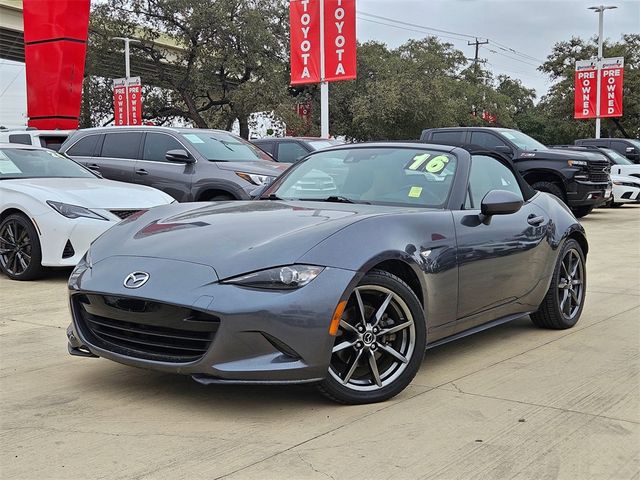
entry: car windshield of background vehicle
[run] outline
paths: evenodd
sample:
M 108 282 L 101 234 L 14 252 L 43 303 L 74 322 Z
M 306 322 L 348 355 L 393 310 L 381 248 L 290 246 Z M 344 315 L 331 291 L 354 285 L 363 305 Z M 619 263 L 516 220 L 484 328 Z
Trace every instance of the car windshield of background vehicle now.
M 456 156 L 450 154 L 417 148 L 348 148 L 340 150 L 314 153 L 293 170 L 271 194 L 278 198 L 288 200 L 312 200 L 404 206 L 443 208 L 448 198 L 452 186 L 457 164 Z
M 534 151 L 545 150 L 549 149 L 546 146 L 525 134 L 521 132 L 512 130 L 498 130 L 502 135 L 513 143 L 517 145 L 520 149 L 528 151 Z
M 222 162 L 231 161 L 262 161 L 260 160 L 274 161 L 271 157 L 254 145 L 238 137 L 228 134 L 220 132 L 210 132 L 199 131 L 192 133 L 183 133 L 182 137 L 186 139 L 193 147 L 209 161 L 218 161 Z
M 602 150 L 606 152 L 612 160 L 614 164 L 621 165 L 634 165 L 634 163 L 627 158 L 616 151 L 611 149 L 603 148 Z
M 626 139 L 626 141 L 627 141 L 633 145 L 636 149 L 640 150 L 640 140 Z
M 306 142 L 311 146 L 313 150 L 319 150 L 335 146 L 344 144 L 345 143 L 340 141 L 334 140 L 310 140 Z
M 47 178 L 96 178 L 96 176 L 87 170 L 66 157 L 56 152 L 45 150 L 2 148 L 0 151 L 0 179 Z

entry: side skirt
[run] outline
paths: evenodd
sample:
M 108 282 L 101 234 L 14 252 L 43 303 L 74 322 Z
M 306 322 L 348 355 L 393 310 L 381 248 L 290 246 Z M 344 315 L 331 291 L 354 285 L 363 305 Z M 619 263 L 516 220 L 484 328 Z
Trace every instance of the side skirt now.
M 427 345 L 427 350 L 474 334 L 511 321 L 521 318 L 533 312 L 520 313 L 506 316 L 478 326 L 469 329 L 436 341 Z

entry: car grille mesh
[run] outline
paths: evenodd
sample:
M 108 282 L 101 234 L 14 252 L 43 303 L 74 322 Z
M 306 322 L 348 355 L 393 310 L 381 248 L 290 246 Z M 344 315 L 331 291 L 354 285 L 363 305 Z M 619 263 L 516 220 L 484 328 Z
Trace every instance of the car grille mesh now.
M 609 162 L 605 160 L 606 161 L 589 161 L 589 180 L 595 182 L 609 182 L 609 177 L 610 167 Z
M 206 353 L 218 329 L 220 321 L 217 317 L 200 312 L 165 304 L 132 298 L 95 295 L 76 295 L 73 300 L 73 309 L 77 324 L 89 342 L 100 348 L 126 356 L 168 362 L 189 362 L 198 360 Z
M 141 211 L 142 210 L 110 210 L 111 213 L 117 216 L 121 219 L 123 220 Z

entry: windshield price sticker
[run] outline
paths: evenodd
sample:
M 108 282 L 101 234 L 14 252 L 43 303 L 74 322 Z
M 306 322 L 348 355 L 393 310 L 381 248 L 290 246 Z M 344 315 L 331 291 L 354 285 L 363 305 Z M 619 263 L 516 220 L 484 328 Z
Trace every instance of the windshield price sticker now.
M 448 163 L 449 162 L 449 158 L 443 155 L 439 155 L 430 160 L 426 167 L 426 171 L 430 173 L 438 173 L 442 172 Z
M 409 197 L 415 198 L 419 198 L 421 195 L 423 189 L 420 187 L 412 186 L 408 194 Z
M 415 155 L 411 163 L 407 168 L 410 170 L 418 170 L 430 156 L 431 155 L 426 153 L 424 154 Z
M 184 134 L 183 136 L 193 144 L 201 144 L 205 143 L 204 141 L 195 134 Z
M 0 174 L 18 174 L 23 173 L 14 163 L 14 162 L 7 158 L 2 156 L 2 152 L 0 152 Z

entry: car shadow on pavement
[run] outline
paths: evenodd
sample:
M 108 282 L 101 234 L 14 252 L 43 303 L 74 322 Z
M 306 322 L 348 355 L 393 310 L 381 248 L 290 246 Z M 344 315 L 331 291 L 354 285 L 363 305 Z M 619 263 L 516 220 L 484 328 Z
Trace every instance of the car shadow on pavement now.
M 91 385 L 92 392 L 102 397 L 123 396 L 134 402 L 148 397 L 176 410 L 187 410 L 199 414 L 210 412 L 243 415 L 258 408 L 262 415 L 279 415 L 285 407 L 319 408 L 336 405 L 319 393 L 313 384 L 293 385 L 237 385 L 231 384 L 201 385 L 185 375 L 171 374 L 125 366 L 102 359 L 87 360 L 95 363 L 92 368 L 74 371 L 75 381 L 81 386 Z M 486 352 L 487 357 L 494 356 L 496 351 L 502 351 L 505 343 L 515 341 L 526 335 L 533 335 L 540 330 L 533 326 L 528 317 L 520 319 L 429 350 L 421 370 L 422 379 L 418 378 L 414 381 L 415 385 L 424 388 L 425 373 L 427 381 L 435 370 L 437 377 L 450 377 L 451 364 L 466 355 L 476 355 L 481 351 Z M 402 392 L 395 400 L 400 400 L 408 393 Z M 448 381 L 456 380 L 452 376 Z

